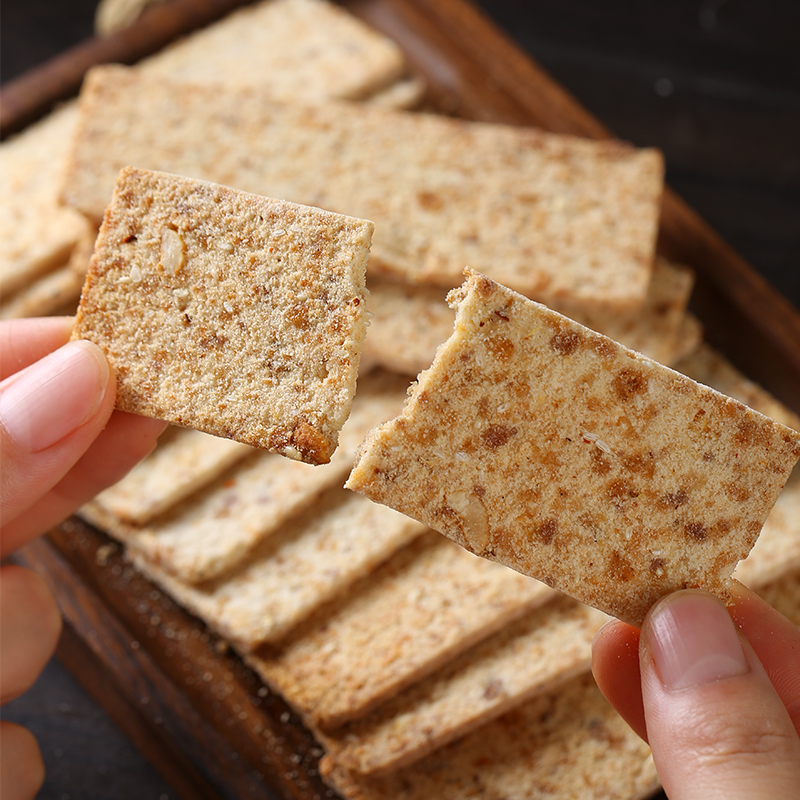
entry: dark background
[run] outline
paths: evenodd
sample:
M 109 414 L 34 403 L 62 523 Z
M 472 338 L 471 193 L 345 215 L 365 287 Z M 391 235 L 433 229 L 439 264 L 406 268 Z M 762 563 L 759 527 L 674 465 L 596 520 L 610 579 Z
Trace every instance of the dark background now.
M 539 0 L 523 2 L 481 0 L 482 8 L 586 107 L 618 135 L 639 145 L 655 145 L 665 151 L 668 183 L 796 307 L 800 307 L 800 3 L 795 0 Z M 151 798 L 158 800 L 176 797 L 58 663 L 53 662 L 31 692 L 3 708 L 2 717 L 31 727 L 41 744 L 49 776 L 40 796 L 44 800 L 76 800 L 86 798 Z M 96 0 L 5 0 L 0 5 L 0 79 L 5 82 L 91 35 Z

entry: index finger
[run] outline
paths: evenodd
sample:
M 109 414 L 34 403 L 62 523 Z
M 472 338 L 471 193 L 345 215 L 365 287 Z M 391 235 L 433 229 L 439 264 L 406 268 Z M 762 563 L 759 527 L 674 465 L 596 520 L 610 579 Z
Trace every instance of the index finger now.
M 0 380 L 3 380 L 37 361 L 49 353 L 59 348 L 69 340 L 75 317 L 51 317 L 8 320 L 0 322 Z

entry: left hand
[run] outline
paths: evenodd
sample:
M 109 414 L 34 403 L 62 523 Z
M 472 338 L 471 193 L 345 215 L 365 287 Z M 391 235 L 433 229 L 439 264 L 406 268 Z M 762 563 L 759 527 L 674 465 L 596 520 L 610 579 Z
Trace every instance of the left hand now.
M 31 539 L 53 526 L 103 489 L 120 479 L 153 449 L 164 426 L 162 422 L 113 410 L 117 383 L 103 353 L 90 342 L 69 342 L 73 319 L 64 317 L 7 321 L 0 324 L 0 558 L 4 558 Z M 55 650 L 61 630 L 60 613 L 42 577 L 18 566 L 4 566 L 0 568 L 0 703 L 5 703 L 29 689 Z M 5 800 L 23 800 L 34 797 L 45 777 L 41 756 L 33 736 L 21 727 L 4 721 L 0 723 L 0 796 Z

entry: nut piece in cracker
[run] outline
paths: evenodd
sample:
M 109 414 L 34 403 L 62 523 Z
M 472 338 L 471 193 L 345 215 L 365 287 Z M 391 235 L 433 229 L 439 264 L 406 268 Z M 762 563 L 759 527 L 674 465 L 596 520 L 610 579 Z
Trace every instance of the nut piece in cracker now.
M 473 552 L 511 566 L 634 625 L 640 625 L 648 609 L 661 596 L 684 587 L 702 587 L 728 600 L 730 576 L 738 561 L 748 553 L 800 453 L 800 435 L 732 399 L 713 391 L 469 270 L 466 282 L 449 297 L 457 309 L 455 331 L 439 351 L 431 368 L 421 374 L 401 416 L 373 430 L 366 439 L 347 486 L 433 527 Z
M 215 184 L 127 167 L 121 173 L 96 244 L 79 307 L 73 337 L 94 340 L 106 354 L 117 376 L 117 406 L 124 410 L 166 420 L 316 464 L 329 462 L 354 397 L 361 346 L 366 332 L 365 271 L 373 227 L 371 222 L 245 193 Z

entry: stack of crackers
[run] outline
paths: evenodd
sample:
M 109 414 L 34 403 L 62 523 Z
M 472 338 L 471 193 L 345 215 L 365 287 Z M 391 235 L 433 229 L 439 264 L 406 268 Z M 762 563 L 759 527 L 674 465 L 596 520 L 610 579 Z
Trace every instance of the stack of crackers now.
M 235 421 L 220 422 L 220 401 L 199 420 L 178 409 L 174 393 L 146 411 L 176 421 L 147 460 L 81 510 L 81 515 L 120 542 L 134 565 L 232 645 L 247 663 L 298 712 L 326 750 L 320 768 L 328 783 L 345 798 L 534 797 L 638 798 L 654 792 L 659 782 L 648 749 L 605 702 L 589 675 L 591 640 L 607 615 L 497 562 L 475 556 L 419 521 L 342 488 L 367 432 L 402 412 L 410 379 L 429 367 L 454 328 L 455 314 L 445 300 L 466 266 L 638 352 L 623 357 L 667 365 L 799 431 L 800 419 L 742 376 L 703 342 L 699 324 L 686 310 L 694 279 L 690 270 L 654 254 L 664 168 L 659 153 L 616 142 L 593 142 L 526 129 L 461 121 L 408 109 L 422 99 L 422 84 L 409 70 L 397 46 L 323 0 L 265 0 L 231 15 L 133 68 L 103 67 L 90 72 L 80 98 L 0 147 L 4 190 L 0 313 L 6 317 L 73 311 L 120 170 L 132 166 L 128 179 L 164 173 L 291 203 L 294 225 L 298 208 L 317 207 L 375 223 L 367 269 L 369 329 L 341 338 L 353 347 L 339 379 L 347 397 L 334 416 L 334 435 L 321 423 L 302 433 L 237 435 Z M 795 474 L 780 494 L 750 555 L 735 574 L 800 623 L 800 482 Z M 173 280 L 190 241 L 168 220 L 175 233 L 149 237 Z M 595 430 L 577 430 L 581 448 L 601 466 L 612 446 Z M 191 287 L 171 286 L 160 306 L 191 318 Z M 142 297 L 145 269 L 128 263 L 116 279 Z M 480 369 L 509 360 L 507 337 L 494 337 Z M 223 260 L 239 243 L 219 234 L 216 255 Z M 575 340 L 568 331 L 557 340 L 562 355 L 571 355 Z M 493 447 L 506 445 L 508 427 L 487 433 Z M 456 433 L 473 421 L 439 415 Z M 741 492 L 761 491 L 755 476 L 742 479 Z M 593 403 L 587 381 L 570 385 Z M 290 225 L 277 220 L 270 229 L 284 237 Z M 424 434 L 423 441 L 435 461 L 434 435 Z M 654 579 L 665 560 L 651 553 Z M 450 505 L 470 512 L 466 494 Z M 357 393 L 348 381 L 360 367 Z M 183 386 L 203 383 L 196 373 Z

